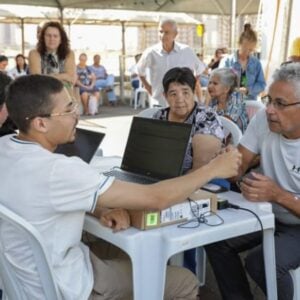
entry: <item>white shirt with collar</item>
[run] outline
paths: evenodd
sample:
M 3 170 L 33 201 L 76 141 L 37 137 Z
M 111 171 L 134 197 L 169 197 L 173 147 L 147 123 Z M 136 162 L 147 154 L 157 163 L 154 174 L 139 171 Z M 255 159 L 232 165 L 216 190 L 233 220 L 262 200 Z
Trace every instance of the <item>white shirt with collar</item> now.
M 0 170 L 2 171 L 0 185 L 1 194 L 0 203 L 10 209 L 25 219 L 39 231 L 44 238 L 45 244 L 54 273 L 54 277 L 63 299 L 68 300 L 87 300 L 91 293 L 93 285 L 93 271 L 89 256 L 89 249 L 81 241 L 81 237 L 85 213 L 94 211 L 98 197 L 106 191 L 112 184 L 113 178 L 103 176 L 80 159 L 75 157 L 67 157 L 61 154 L 54 154 L 43 148 L 39 144 L 20 140 L 11 135 L 0 138 Z M 35 300 L 43 299 L 43 293 L 30 247 L 23 236 L 8 224 L 3 224 L 0 228 L 0 237 L 5 243 L 5 253 L 16 269 L 17 275 L 28 299 Z
M 147 76 L 147 68 L 150 72 L 150 83 L 152 87 L 152 97 L 156 100 L 164 107 L 166 106 L 166 101 L 163 95 L 163 88 L 162 81 L 164 76 L 166 72 L 172 68 L 177 67 L 187 67 L 191 69 L 195 75 L 195 76 L 199 76 L 205 69 L 205 65 L 200 61 L 192 49 L 187 45 L 176 42 L 175 41 L 173 50 L 169 53 L 164 50 L 161 42 L 145 50 L 139 62 L 137 67 L 139 76 Z

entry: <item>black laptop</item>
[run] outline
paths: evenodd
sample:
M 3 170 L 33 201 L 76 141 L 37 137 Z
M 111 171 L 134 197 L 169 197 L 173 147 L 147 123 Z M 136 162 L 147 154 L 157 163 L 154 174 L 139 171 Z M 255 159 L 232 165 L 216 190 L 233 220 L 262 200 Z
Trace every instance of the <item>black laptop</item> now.
M 182 167 L 190 136 L 192 125 L 188 124 L 138 117 L 134 117 L 131 126 L 124 154 L 120 168 L 116 168 L 103 174 L 110 176 L 114 176 L 118 179 L 126 181 L 142 183 L 151 183 L 170 178 L 176 177 L 182 174 Z
M 92 159 L 99 146 L 103 139 L 105 135 L 104 133 L 89 130 L 81 128 L 77 128 L 76 131 L 75 142 L 59 145 L 55 151 L 55 153 L 65 154 L 67 156 L 77 156 L 86 162 L 89 163 Z

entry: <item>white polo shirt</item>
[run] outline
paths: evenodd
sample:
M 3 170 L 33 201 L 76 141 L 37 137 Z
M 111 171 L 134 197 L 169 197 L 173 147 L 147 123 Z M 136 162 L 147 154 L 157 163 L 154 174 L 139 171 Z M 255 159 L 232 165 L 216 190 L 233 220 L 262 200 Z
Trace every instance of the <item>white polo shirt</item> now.
M 41 234 L 45 241 L 57 284 L 64 300 L 88 299 L 93 287 L 93 273 L 90 261 L 88 248 L 80 242 L 83 226 L 85 212 L 94 212 L 98 196 L 105 192 L 112 185 L 113 179 L 101 175 L 80 159 L 74 157 L 70 158 L 60 154 L 54 154 L 43 148 L 38 144 L 19 140 L 10 135 L 0 138 L 0 168 L 1 172 L 0 189 L 0 199 L 1 203 L 31 223 Z M 5 240 L 5 250 L 6 254 L 15 266 L 22 285 L 30 299 L 43 299 L 38 275 L 35 269 L 35 265 L 31 251 L 22 235 L 16 233 L 10 225 L 2 226 L 0 236 Z
M 205 66 L 198 58 L 192 49 L 187 45 L 175 42 L 173 50 L 169 53 L 164 50 L 161 43 L 159 43 L 145 50 L 141 58 L 138 63 L 137 67 L 139 76 L 147 76 L 147 68 L 149 69 L 150 77 L 150 82 L 152 86 L 152 97 L 157 100 L 164 108 L 166 105 L 166 101 L 163 95 L 163 88 L 162 81 L 164 76 L 166 72 L 172 68 L 177 67 L 186 67 L 190 68 L 193 72 L 195 76 L 199 76 L 205 70 Z
M 253 153 L 260 154 L 261 158 L 261 165 L 263 174 L 271 178 L 283 189 L 300 197 L 300 139 L 287 139 L 280 134 L 272 132 L 270 130 L 267 122 L 265 110 L 260 110 L 251 120 L 243 137 L 239 143 Z M 300 224 L 300 218 L 295 216 L 286 209 L 278 204 L 272 203 L 274 214 L 279 221 L 285 224 Z

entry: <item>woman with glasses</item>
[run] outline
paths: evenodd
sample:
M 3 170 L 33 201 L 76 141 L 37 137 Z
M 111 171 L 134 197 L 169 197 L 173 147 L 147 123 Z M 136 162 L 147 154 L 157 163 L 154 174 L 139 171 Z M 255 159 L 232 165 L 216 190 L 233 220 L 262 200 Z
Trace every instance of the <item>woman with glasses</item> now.
M 70 48 L 69 40 L 63 26 L 58 22 L 54 22 L 50 21 L 50 22 L 45 23 L 40 32 L 36 49 L 31 50 L 29 54 L 29 69 L 31 74 L 43 74 L 52 76 L 62 81 L 72 96 L 73 94 L 73 86 L 76 81 L 76 72 L 75 57 L 73 52 Z
M 219 68 L 225 67 L 232 68 L 238 75 L 240 79 L 238 83 L 238 86 L 243 95 L 243 98 L 249 100 L 256 100 L 259 93 L 263 92 L 266 85 L 262 68 L 262 66 L 258 58 L 252 54 L 255 50 L 257 43 L 257 36 L 255 31 L 251 29 L 251 24 L 244 24 L 244 30 L 239 38 L 239 49 L 232 54 L 222 59 L 219 65 Z

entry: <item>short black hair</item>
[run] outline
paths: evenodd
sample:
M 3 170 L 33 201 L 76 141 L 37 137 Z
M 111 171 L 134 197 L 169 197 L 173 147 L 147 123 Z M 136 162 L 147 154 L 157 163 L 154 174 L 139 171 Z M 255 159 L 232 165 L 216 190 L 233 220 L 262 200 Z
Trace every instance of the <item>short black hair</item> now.
M 196 81 L 196 79 L 193 73 L 190 68 L 185 67 L 181 68 L 179 67 L 175 67 L 166 72 L 166 73 L 163 78 L 163 84 L 164 92 L 167 93 L 169 88 L 169 85 L 174 82 L 179 83 L 183 85 L 187 85 L 191 88 L 193 92 L 195 91 Z
M 0 107 L 2 106 L 5 101 L 5 97 L 6 91 L 8 86 L 12 80 L 10 77 L 5 74 L 1 72 L 0 73 Z
M 8 57 L 4 55 L 0 55 L 0 62 L 7 61 L 8 61 Z
M 22 76 L 14 80 L 12 84 L 9 86 L 6 99 L 6 103 L 9 115 L 21 132 L 27 133 L 28 131 L 31 119 L 35 118 L 35 117 L 48 114 L 52 112 L 54 104 L 52 100 L 53 95 L 61 92 L 64 87 L 61 81 L 53 77 L 42 75 L 29 75 L 27 76 Z

